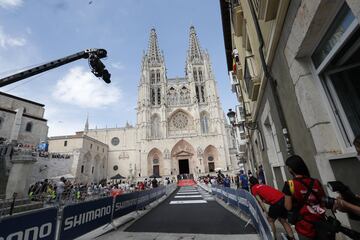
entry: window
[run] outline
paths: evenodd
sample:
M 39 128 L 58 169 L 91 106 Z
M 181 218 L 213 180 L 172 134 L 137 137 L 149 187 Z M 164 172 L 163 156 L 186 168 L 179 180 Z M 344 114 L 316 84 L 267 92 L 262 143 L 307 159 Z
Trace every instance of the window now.
M 117 171 L 118 169 L 118 165 L 114 165 L 113 168 L 114 171 Z
M 360 134 L 360 83 L 357 78 L 360 73 L 360 33 L 359 24 L 346 3 L 345 3 L 339 12 L 315 51 L 311 58 L 316 69 L 316 72 L 322 81 L 325 91 L 329 99 L 329 104 L 341 135 L 346 148 L 351 147 L 354 137 Z
M 155 114 L 152 118 L 151 127 L 151 137 L 155 138 L 159 138 L 161 136 L 160 133 L 160 120 L 159 116 Z
M 97 146 L 97 151 L 99 151 L 99 146 Z
M 0 129 L 1 129 L 4 122 L 4 120 L 1 116 L 0 118 Z
M 153 164 L 159 164 L 159 159 L 153 159 Z
M 93 144 L 90 144 L 90 149 L 92 149 Z
M 156 75 L 156 83 L 160 83 L 160 70 L 157 70 Z
M 161 90 L 159 87 L 157 90 L 157 105 L 160 105 L 161 103 Z
M 104 153 L 104 148 L 102 148 L 102 152 Z
M 117 137 L 113 137 L 111 141 L 111 143 L 114 147 L 115 146 L 119 144 L 119 138 Z
M 81 173 L 84 173 L 84 165 L 82 165 L 81 168 Z
M 214 159 L 214 157 L 213 156 L 209 156 L 208 159 L 208 161 L 213 161 Z
M 193 73 L 193 77 L 195 82 L 199 81 L 198 80 L 197 76 L 197 72 L 194 68 Z
M 208 117 L 206 113 L 205 113 L 203 114 L 202 115 L 200 121 L 201 128 L 201 132 L 204 134 L 207 134 L 209 130 L 208 127 Z
M 201 91 L 201 102 L 205 102 L 205 97 L 204 86 L 202 86 L 200 87 Z
M 182 112 L 177 112 L 172 118 L 172 123 L 175 128 L 175 129 L 180 130 L 184 129 L 188 126 L 189 122 L 189 120 L 186 113 Z
M 64 141 L 64 145 L 66 148 L 67 145 L 67 141 Z
M 94 172 L 94 166 L 92 166 L 92 175 Z
M 153 84 L 155 84 L 155 71 L 153 70 L 152 69 L 151 74 L 150 83 Z
M 202 82 L 203 80 L 202 71 L 200 68 L 198 71 L 199 79 L 199 81 Z
M 154 105 L 156 104 L 156 96 L 155 89 L 153 88 L 151 88 L 151 97 L 150 95 L 151 100 L 151 104 Z
M 25 131 L 27 132 L 31 132 L 32 130 L 32 126 L 33 126 L 32 122 L 28 122 L 26 125 Z
M 335 46 L 335 45 L 339 43 L 344 34 L 354 20 L 355 18 L 348 6 L 345 3 L 342 8 L 331 25 L 329 29 L 322 40 L 312 56 L 312 59 L 316 68 L 323 62 L 330 52 Z

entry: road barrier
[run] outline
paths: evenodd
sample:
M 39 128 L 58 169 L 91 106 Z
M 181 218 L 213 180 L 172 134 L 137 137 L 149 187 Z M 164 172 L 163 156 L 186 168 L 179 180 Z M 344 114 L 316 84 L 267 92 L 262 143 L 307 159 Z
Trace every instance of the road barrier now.
M 52 240 L 57 239 L 61 240 L 68 239 L 73 239 L 91 231 L 104 225 L 109 224 L 114 220 L 136 210 L 143 209 L 147 205 L 159 199 L 166 194 L 167 195 L 177 188 L 175 183 L 148 190 L 125 194 L 114 197 L 106 197 L 91 201 L 74 204 L 65 206 L 61 215 L 57 208 L 53 207 L 10 216 L 0 219 L 0 240 L 30 240 L 34 239 L 41 240 Z M 56 234 L 57 224 L 60 224 L 58 237 Z M 61 221 L 57 221 L 59 213 Z
M 241 210 L 241 212 L 250 218 L 253 224 L 252 224 L 255 228 L 262 239 L 268 240 L 272 240 L 273 238 L 272 232 L 269 224 L 261 209 L 256 200 L 249 192 L 241 189 L 234 189 L 217 185 L 212 185 L 211 190 L 214 195 L 218 198 L 222 200 L 234 208 Z
M 33 239 L 50 240 L 54 240 L 56 235 L 57 217 L 58 210 L 55 208 L 49 208 L 45 209 L 37 210 L 2 218 L 0 221 L 0 239 L 3 240 L 28 240 Z

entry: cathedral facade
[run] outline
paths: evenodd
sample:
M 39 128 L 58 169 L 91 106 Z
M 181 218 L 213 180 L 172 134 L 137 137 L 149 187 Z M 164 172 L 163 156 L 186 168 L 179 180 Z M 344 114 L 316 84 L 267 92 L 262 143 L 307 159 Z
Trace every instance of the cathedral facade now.
M 189 46 L 186 61 L 185 76 L 180 78 L 168 78 L 163 54 L 160 50 L 155 29 L 151 29 L 148 49 L 142 59 L 140 82 L 138 87 L 137 118 L 136 126 L 127 125 L 123 128 L 89 129 L 87 123 L 84 131 L 85 135 L 108 145 L 107 178 L 119 174 L 124 176 L 145 177 L 153 174 L 163 176 L 177 175 L 186 173 L 191 174 L 203 174 L 220 169 L 224 171 L 236 169 L 235 145 L 231 133 L 231 127 L 227 125 L 217 92 L 216 83 L 212 70 L 208 53 L 200 48 L 195 28 L 190 27 Z

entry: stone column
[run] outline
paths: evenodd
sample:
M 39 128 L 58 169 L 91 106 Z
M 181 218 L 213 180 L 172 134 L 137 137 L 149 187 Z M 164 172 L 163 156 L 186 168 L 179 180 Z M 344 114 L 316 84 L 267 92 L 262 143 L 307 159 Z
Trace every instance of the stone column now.
M 36 157 L 32 156 L 31 152 L 19 151 L 21 152 L 14 152 L 13 156 L 11 160 L 12 165 L 9 176 L 7 184 L 6 193 L 6 198 L 11 198 L 16 191 L 18 197 L 22 198 L 27 197 L 27 194 L 29 186 L 28 178 L 32 171 L 33 165 L 36 161 Z

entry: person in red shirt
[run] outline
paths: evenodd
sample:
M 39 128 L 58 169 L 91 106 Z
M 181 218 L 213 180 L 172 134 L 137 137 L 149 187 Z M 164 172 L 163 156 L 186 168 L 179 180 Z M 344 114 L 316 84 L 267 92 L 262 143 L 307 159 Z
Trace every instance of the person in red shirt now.
M 321 229 L 317 228 L 317 224 L 325 220 L 325 211 L 323 207 L 322 199 L 325 197 L 325 193 L 319 180 L 311 178 L 309 171 L 305 163 L 301 157 L 297 155 L 292 155 L 286 161 L 286 165 L 293 178 L 292 180 L 286 181 L 282 192 L 285 194 L 285 208 L 289 211 L 293 211 L 293 221 L 300 240 L 315 239 L 335 239 L 335 235 L 333 233 L 324 231 Z
M 284 206 L 284 194 L 280 191 L 270 186 L 263 184 L 259 184 L 258 179 L 254 177 L 250 177 L 249 182 L 250 182 L 251 192 L 259 203 L 259 204 L 265 213 L 266 209 L 264 203 L 270 205 L 269 210 L 267 214 L 268 216 L 268 220 L 271 226 L 275 238 L 276 240 L 276 233 L 275 222 L 277 218 L 283 226 L 287 234 L 288 239 L 295 239 L 291 227 L 287 221 L 287 211 Z

